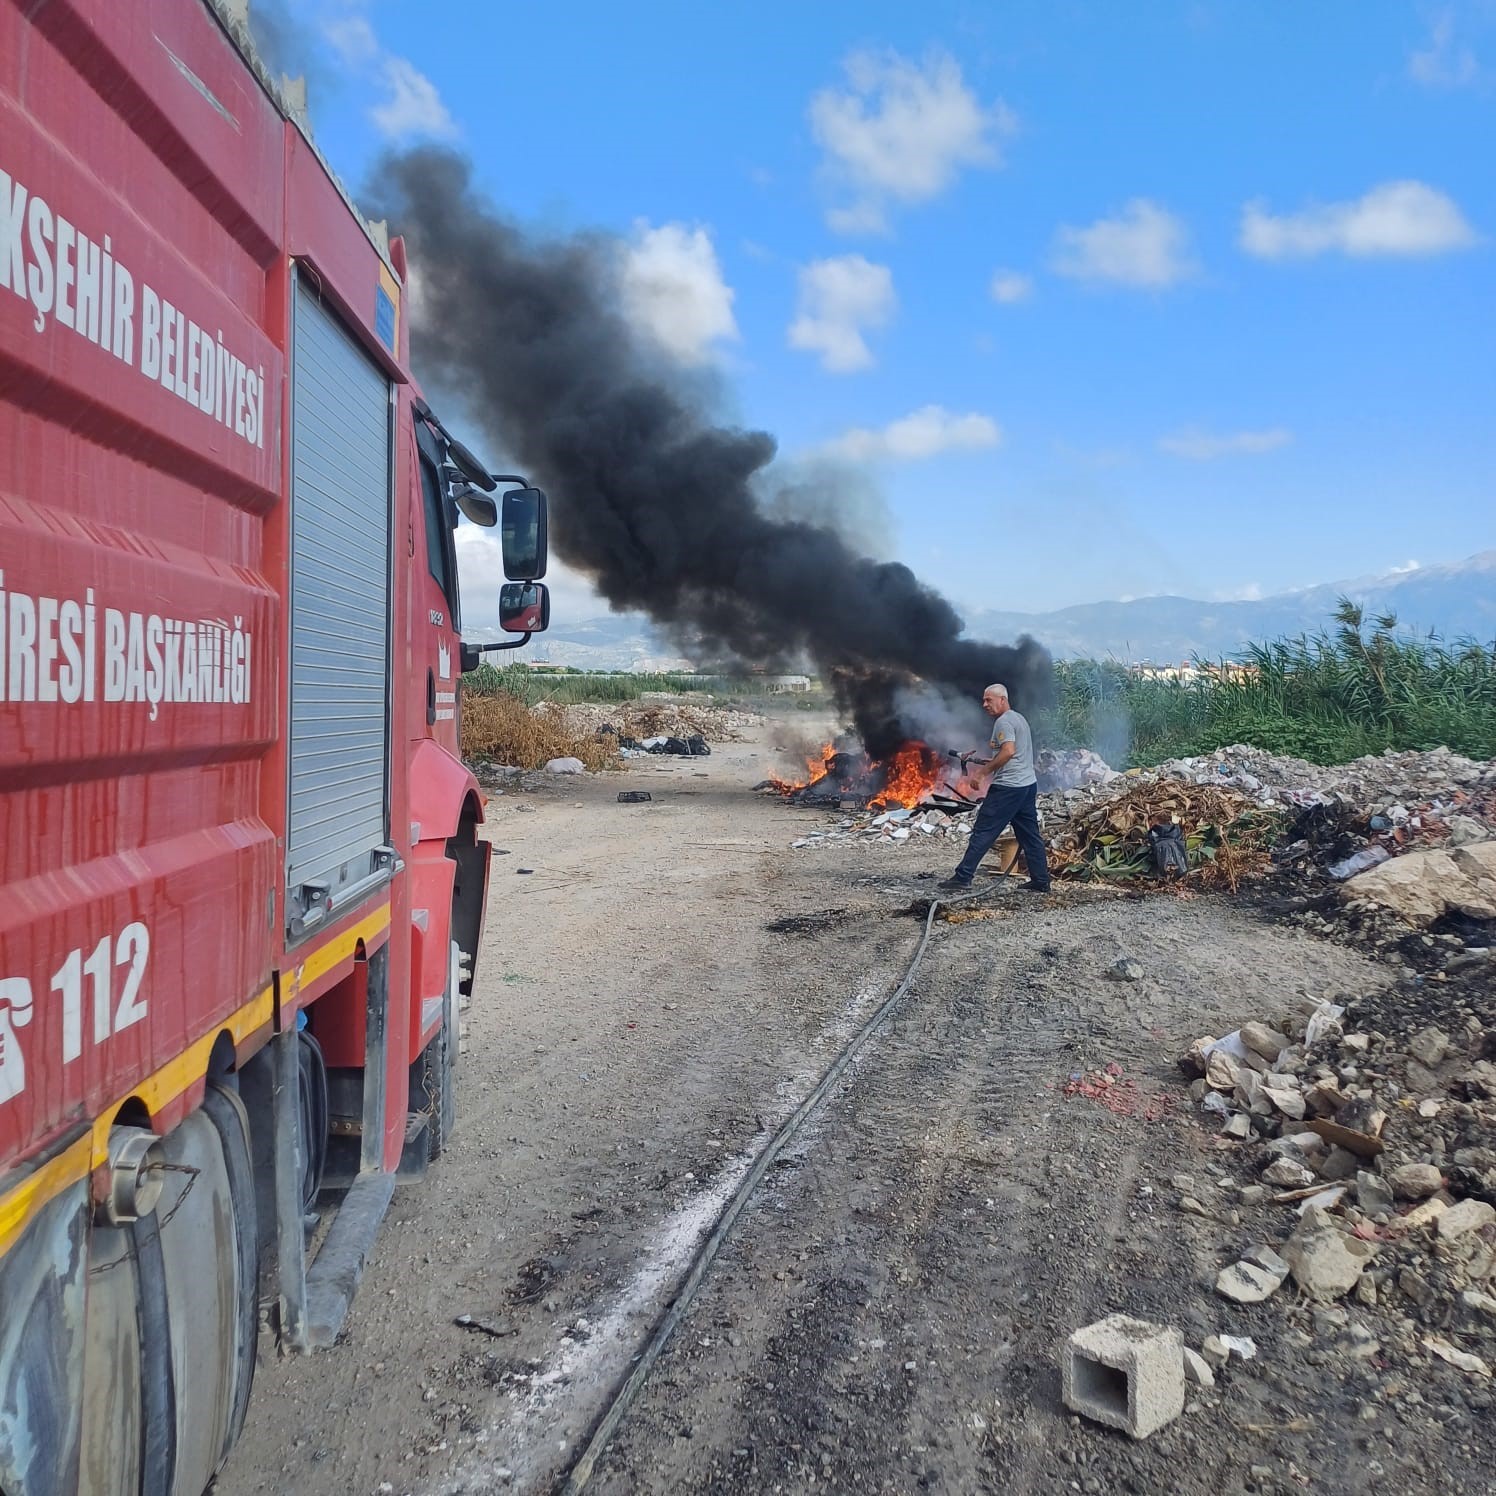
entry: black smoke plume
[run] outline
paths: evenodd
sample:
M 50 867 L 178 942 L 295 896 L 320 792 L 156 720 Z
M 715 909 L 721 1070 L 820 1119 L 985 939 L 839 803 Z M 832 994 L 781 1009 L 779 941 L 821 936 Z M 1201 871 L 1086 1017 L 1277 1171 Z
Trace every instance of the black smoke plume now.
M 809 656 L 830 683 L 872 753 L 881 757 L 920 732 L 899 704 L 918 697 L 902 688 L 919 677 L 943 693 L 975 699 L 989 682 L 1003 681 L 1020 708 L 1041 704 L 1050 686 L 1049 655 L 1031 639 L 1012 647 L 961 639 L 962 620 L 950 604 L 903 565 L 862 556 L 828 527 L 771 516 L 760 503 L 776 444 L 768 434 L 713 424 L 710 389 L 667 365 L 628 324 L 617 306 L 616 243 L 600 236 L 533 241 L 475 194 L 467 162 L 447 150 L 423 148 L 389 157 L 379 167 L 376 212 L 406 237 L 422 312 L 412 342 L 417 373 L 432 390 L 457 397 L 470 418 L 552 496 L 557 554 L 590 577 L 612 606 L 643 611 L 706 654 L 729 651 L 745 661 L 771 663 Z

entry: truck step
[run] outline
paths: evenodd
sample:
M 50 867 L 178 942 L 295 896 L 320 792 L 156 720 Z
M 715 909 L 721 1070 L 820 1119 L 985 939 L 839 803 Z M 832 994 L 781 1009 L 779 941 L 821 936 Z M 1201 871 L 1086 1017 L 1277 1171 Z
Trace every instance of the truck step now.
M 332 1345 L 340 1331 L 365 1268 L 376 1233 L 391 1200 L 395 1185 L 395 1175 L 374 1171 L 362 1174 L 354 1181 L 342 1203 L 314 1262 L 308 1268 L 306 1279 L 307 1337 L 311 1348 L 324 1348 Z

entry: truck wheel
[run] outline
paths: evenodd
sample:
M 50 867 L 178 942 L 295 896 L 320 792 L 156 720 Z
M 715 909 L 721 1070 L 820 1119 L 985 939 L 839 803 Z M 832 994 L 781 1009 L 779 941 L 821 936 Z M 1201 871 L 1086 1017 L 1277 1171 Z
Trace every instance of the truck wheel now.
M 461 952 L 456 940 L 450 943 L 447 983 L 444 994 L 442 1024 L 421 1056 L 420 1095 L 428 1111 L 427 1134 L 429 1160 L 436 1160 L 446 1151 L 455 1125 L 455 1075 L 459 1043 L 460 971 Z

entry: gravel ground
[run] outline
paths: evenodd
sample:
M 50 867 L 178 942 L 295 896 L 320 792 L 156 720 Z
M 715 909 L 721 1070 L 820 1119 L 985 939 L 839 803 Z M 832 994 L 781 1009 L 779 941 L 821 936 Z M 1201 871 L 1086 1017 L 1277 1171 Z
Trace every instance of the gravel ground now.
M 1327 1355 L 1342 1330 L 1300 1305 L 1230 1306 L 1212 1292 L 1215 1272 L 1268 1230 L 1212 1181 L 1226 1177 L 1212 1134 L 1191 1115 L 1171 1059 L 1198 1032 L 1220 1032 L 1297 992 L 1340 999 L 1380 989 L 1385 974 L 1364 956 L 1224 899 L 1133 898 L 1080 888 L 1037 899 L 1002 885 L 989 916 L 940 927 L 907 1000 L 755 1199 L 592 1481 L 603 1491 L 1491 1491 L 1496 1460 L 1488 1416 L 1467 1377 L 1424 1379 Z M 836 844 L 791 854 L 787 844 L 827 818 L 746 792 L 776 766 L 772 728 L 705 761 L 665 761 L 494 799 L 495 876 L 452 1153 L 425 1180 L 401 1187 L 340 1345 L 308 1361 L 262 1356 L 248 1430 L 216 1489 L 222 1494 L 550 1490 L 644 1340 L 694 1247 L 758 1149 L 900 976 L 920 933 L 907 908 L 951 858 L 946 847 Z M 1259 1360 L 1230 1368 L 1176 1421 L 1142 1445 L 1070 1417 L 1059 1404 L 1058 1350 L 1069 1331 L 1118 1308 L 1179 1327 L 1193 1346 L 1218 1330 L 1257 1338 Z M 1113 1062 L 1137 1087 L 1130 1117 L 1061 1091 L 1070 1075 Z M 1186 1176 L 1217 1220 L 1179 1214 L 1175 1176 Z M 1144 966 L 1136 983 L 1105 976 L 1123 955 Z M 650 805 L 617 805 L 620 788 L 652 790 Z M 495 1333 L 457 1328 L 466 1313 Z

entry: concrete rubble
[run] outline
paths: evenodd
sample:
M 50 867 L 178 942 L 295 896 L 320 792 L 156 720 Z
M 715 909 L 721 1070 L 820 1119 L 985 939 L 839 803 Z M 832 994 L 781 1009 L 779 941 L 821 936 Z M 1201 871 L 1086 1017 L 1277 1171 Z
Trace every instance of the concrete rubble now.
M 1419 1374 L 1488 1382 L 1496 1357 L 1496 1084 L 1496 1013 L 1489 965 L 1477 963 L 1457 972 L 1412 973 L 1364 997 L 1286 996 L 1275 1012 L 1252 1014 L 1232 1034 L 1197 1038 L 1178 1058 L 1203 1124 L 1216 1131 L 1231 1168 L 1214 1195 L 1194 1182 L 1175 1199 L 1177 1208 L 1211 1230 L 1239 1215 L 1236 1239 L 1221 1243 L 1214 1286 L 1222 1312 L 1277 1316 L 1287 1343 L 1313 1348 L 1316 1365 L 1340 1358 Z M 1207 1341 L 1200 1354 L 1219 1372 L 1222 1348 Z M 1306 1340 L 1299 1328 L 1308 1312 L 1316 1332 Z

